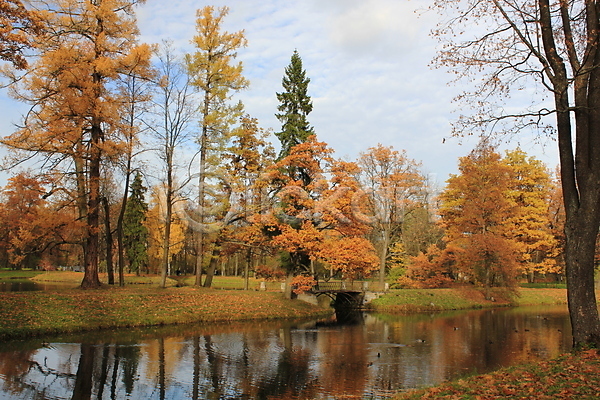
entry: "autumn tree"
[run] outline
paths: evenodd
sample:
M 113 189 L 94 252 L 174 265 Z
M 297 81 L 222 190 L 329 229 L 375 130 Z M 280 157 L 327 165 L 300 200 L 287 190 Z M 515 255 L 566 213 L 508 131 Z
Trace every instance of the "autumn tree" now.
M 401 152 L 379 144 L 360 154 L 358 161 L 360 168 L 360 181 L 365 194 L 361 200 L 369 203 L 364 213 L 366 222 L 371 224 L 373 241 L 379 252 L 379 282 L 382 287 L 385 281 L 386 267 L 390 246 L 401 238 L 405 219 L 410 212 L 423 205 L 425 190 L 425 178 L 419 169 L 420 165 L 408 157 L 405 151 Z
M 165 276 L 164 283 L 161 277 L 161 286 L 166 287 L 166 276 L 170 269 L 172 258 L 178 254 L 183 250 L 185 241 L 185 235 L 187 228 L 186 220 L 179 218 L 178 213 L 172 213 L 170 224 L 166 223 L 167 214 L 164 209 L 166 205 L 164 198 L 165 189 L 158 187 L 154 187 L 152 191 L 152 198 L 144 223 L 148 233 L 148 246 L 147 251 L 150 264 L 153 270 Z M 168 243 L 167 262 L 168 271 L 164 271 L 165 243 Z M 164 239 L 167 234 L 169 234 L 168 240 Z M 181 199 L 174 199 L 173 201 L 177 200 L 182 201 Z
M 171 226 L 175 218 L 173 209 L 182 185 L 177 183 L 176 174 L 178 166 L 177 157 L 183 146 L 191 140 L 190 126 L 194 116 L 193 100 L 188 75 L 182 60 L 178 60 L 170 43 L 165 41 L 157 52 L 158 60 L 158 79 L 156 83 L 156 95 L 154 101 L 154 112 L 155 120 L 149 124 L 152 136 L 156 142 L 157 154 L 162 163 L 163 172 L 161 178 L 163 182 L 160 188 L 165 190 L 161 197 L 160 212 L 164 214 L 162 221 L 163 225 L 162 246 L 161 287 L 165 287 L 170 260 L 173 251 L 172 246 L 180 246 L 171 242 Z
M 144 224 L 148 210 L 148 206 L 145 200 L 145 194 L 147 189 L 143 185 L 141 174 L 137 172 L 131 185 L 130 194 L 125 211 L 124 224 L 124 243 L 130 269 L 139 275 L 140 271 L 147 268 L 148 262 L 147 248 L 148 246 L 148 228 Z
M 154 76 L 154 70 L 143 70 L 144 74 L 140 75 L 134 72 L 126 74 L 119 79 L 117 86 L 122 104 L 122 113 L 120 113 L 120 130 L 121 136 L 120 151 L 117 158 L 111 158 L 111 166 L 116 166 L 123 176 L 122 192 L 116 227 L 119 286 L 125 286 L 124 271 L 126 262 L 124 238 L 124 220 L 132 177 L 136 169 L 136 158 L 146 150 L 141 146 L 140 137 L 144 130 L 143 124 L 144 116 L 148 112 L 147 108 L 152 98 L 150 81 Z
M 358 182 L 354 177 L 358 172 L 358 166 L 354 163 L 337 161 L 331 156 L 332 150 L 324 143 L 311 136 L 307 141 L 293 147 L 288 155 L 272 166 L 267 176 L 275 192 L 274 203 L 271 211 L 261 216 L 264 234 L 270 238 L 271 244 L 282 251 L 282 263 L 288 274 L 289 283 L 295 274 L 312 273 L 311 261 L 320 260 L 324 261 L 332 273 L 339 272 L 346 278 L 353 279 L 359 276 L 368 276 L 378 268 L 377 256 L 373 247 L 366 237 L 371 228 L 353 212 L 352 198 L 358 191 Z M 305 171 L 301 176 L 288 175 L 290 165 Z M 288 286 L 286 294 L 291 294 Z
M 10 88 L 17 99 L 30 103 L 33 108 L 26 115 L 22 127 L 2 141 L 11 148 L 42 156 L 44 168 L 54 171 L 63 171 L 74 177 L 77 190 L 76 198 L 80 218 L 87 221 L 87 231 L 83 240 L 85 272 L 81 287 L 90 288 L 99 286 L 98 271 L 99 250 L 100 168 L 106 157 L 116 157 L 121 150 L 121 121 L 119 117 L 124 103 L 118 91 L 114 90 L 116 79 L 125 74 L 143 74 L 149 65 L 150 47 L 136 44 L 137 29 L 133 12 L 134 5 L 142 1 L 128 0 L 100 0 L 93 2 L 70 0 L 39 3 L 50 31 L 35 43 L 39 56 L 26 75 Z
M 511 188 L 511 170 L 501 159 L 500 155 L 490 146 L 483 142 L 468 156 L 459 160 L 459 174 L 453 175 L 448 179 L 446 188 L 441 194 L 440 214 L 445 231 L 445 240 L 448 251 L 452 251 L 454 256 L 454 271 L 485 287 L 515 285 L 518 265 L 518 245 L 512 232 L 514 225 L 509 223 L 518 208 L 514 199 L 509 196 Z
M 0 218 L 3 223 L 3 232 L 0 238 L 0 245 L 6 253 L 8 262 L 14 269 L 28 268 L 39 269 L 44 264 L 51 264 L 52 251 L 62 245 L 75 243 L 75 238 L 80 232 L 81 226 L 74 221 L 73 217 L 66 205 L 59 202 L 52 204 L 45 197 L 47 190 L 44 184 L 49 184 L 29 173 L 23 172 L 10 178 L 5 188 L 1 191 L 2 201 L 0 205 Z
M 303 68 L 302 60 L 297 51 L 298 50 L 294 50 L 290 63 L 285 69 L 285 75 L 282 80 L 282 84 L 284 91 L 276 94 L 278 101 L 280 102 L 276 116 L 282 124 L 282 130 L 275 133 L 281 144 L 279 159 L 289 155 L 291 148 L 306 141 L 308 137 L 314 134 L 314 130 L 309 124 L 307 118 L 313 107 L 311 98 L 308 94 L 308 85 L 311 79 L 306 76 L 306 72 Z
M 43 24 L 40 16 L 37 12 L 27 9 L 21 0 L 0 0 L 0 60 L 10 62 L 15 68 L 24 69 L 28 66 L 24 53 L 27 48 L 31 48 L 35 44 L 34 35 L 40 35 L 43 29 Z
M 232 131 L 226 150 L 223 154 L 226 173 L 230 177 L 229 184 L 236 195 L 233 206 L 237 209 L 238 217 L 234 227 L 230 232 L 229 242 L 232 249 L 243 254 L 244 261 L 245 289 L 248 289 L 248 279 L 254 257 L 261 252 L 268 251 L 262 236 L 251 218 L 259 215 L 267 209 L 270 204 L 266 193 L 267 189 L 263 176 L 274 162 L 275 156 L 274 149 L 267 139 L 269 132 L 259 127 L 257 119 L 246 115 L 241 117 L 239 126 Z
M 218 148 L 222 145 L 231 125 L 235 122 L 242 112 L 242 103 L 231 104 L 232 93 L 246 88 L 249 83 L 242 75 L 242 62 L 234 62 L 237 55 L 237 50 L 247 45 L 243 30 L 232 33 L 222 30 L 222 22 L 230 10 L 226 7 L 222 7 L 216 10 L 211 5 L 197 11 L 196 32 L 193 41 L 196 51 L 186 56 L 186 61 L 191 85 L 197 89 L 202 96 L 201 104 L 199 109 L 200 117 L 200 134 L 198 140 L 199 148 L 198 209 L 199 227 L 204 226 L 205 190 L 205 183 L 207 178 L 210 152 Z M 204 232 L 201 228 L 198 232 L 197 248 L 196 285 L 200 286 L 203 265 L 204 241 Z
M 515 239 L 519 245 L 521 254 L 520 267 L 521 273 L 526 274 L 530 282 L 534 281 L 536 274 L 554 273 L 558 271 L 555 258 L 557 254 L 557 241 L 551 230 L 551 222 L 549 218 L 549 200 L 551 185 L 550 177 L 544 164 L 539 160 L 533 157 L 528 157 L 526 153 L 519 149 L 507 152 L 503 160 L 510 168 L 511 179 L 512 183 L 510 195 L 517 205 L 517 210 L 509 222 L 514 226 L 513 233 Z
M 600 138 L 596 131 L 600 118 L 600 94 L 598 82 L 600 75 L 600 21 L 597 2 L 580 0 L 552 2 L 548 0 L 521 0 L 510 2 L 499 0 L 438 0 L 434 4 L 447 17 L 435 33 L 444 43 L 437 64 L 454 69 L 459 79 L 466 78 L 477 85 L 457 98 L 473 105 L 476 112 L 461 119 L 457 125 L 459 133 L 476 126 L 493 127 L 504 126 L 515 131 L 531 127 L 556 131 L 559 151 L 561 181 L 566 215 L 565 228 L 565 253 L 568 293 L 568 302 L 575 346 L 586 345 L 600 346 L 600 321 L 594 285 L 594 259 L 600 223 Z M 524 104 L 522 112 L 508 112 L 503 105 L 516 90 L 536 87 L 539 91 L 528 90 L 532 95 L 530 104 Z

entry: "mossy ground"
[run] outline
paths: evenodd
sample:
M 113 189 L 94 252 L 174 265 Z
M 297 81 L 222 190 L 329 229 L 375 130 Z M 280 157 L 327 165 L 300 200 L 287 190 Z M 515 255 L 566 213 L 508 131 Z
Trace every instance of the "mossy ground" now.
M 51 291 L 17 292 L 0 292 L 0 339 L 17 338 L 27 336 L 84 331 L 101 329 L 206 322 L 279 319 L 288 318 L 301 318 L 331 314 L 331 310 L 317 307 L 301 301 L 285 299 L 281 293 L 272 291 L 261 291 L 221 290 L 192 287 L 173 287 L 162 289 L 152 285 L 129 285 L 123 288 L 106 286 L 100 289 L 88 290 L 73 288 Z
M 521 288 L 510 291 L 494 290 L 485 291 L 470 286 L 447 289 L 401 289 L 391 290 L 379 298 L 372 301 L 369 306 L 375 311 L 393 313 L 407 313 L 452 310 L 471 309 L 506 306 L 539 305 L 546 305 L 566 304 L 566 289 L 547 288 L 541 289 Z

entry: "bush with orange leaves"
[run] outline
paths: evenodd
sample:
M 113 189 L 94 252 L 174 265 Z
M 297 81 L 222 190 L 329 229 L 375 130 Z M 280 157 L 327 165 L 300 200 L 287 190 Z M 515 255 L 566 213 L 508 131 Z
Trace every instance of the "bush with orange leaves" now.
M 444 251 L 440 250 L 436 245 L 431 245 L 428 249 L 426 254 L 422 253 L 415 257 L 412 257 L 409 267 L 405 275 L 397 279 L 395 286 L 401 288 L 437 288 L 448 287 L 453 281 L 448 275 L 448 254 Z
M 285 272 L 280 269 L 273 269 L 263 265 L 255 266 L 255 277 L 259 279 L 263 279 L 266 281 L 278 281 L 282 280 L 285 276 Z
M 300 276 L 295 276 L 292 280 L 291 284 L 293 288 L 293 292 L 296 294 L 300 294 L 312 290 L 313 287 L 317 285 L 317 281 L 311 276 L 306 276 L 298 275 Z

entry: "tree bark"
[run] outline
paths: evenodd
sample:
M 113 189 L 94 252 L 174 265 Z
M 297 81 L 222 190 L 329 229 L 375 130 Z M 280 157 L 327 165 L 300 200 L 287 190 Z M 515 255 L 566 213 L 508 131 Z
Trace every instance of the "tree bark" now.
M 167 191 L 165 203 L 165 228 L 163 241 L 162 246 L 162 266 L 160 286 L 164 289 L 166 286 L 166 280 L 168 272 L 169 265 L 170 251 L 170 239 L 172 212 L 172 196 L 172 183 L 171 172 L 169 171 L 168 175 L 168 179 L 166 191 Z
M 203 286 L 209 288 L 212 286 L 212 282 L 221 251 L 221 241 L 218 237 L 213 244 L 213 249 L 206 276 Z
M 110 208 L 108 200 L 105 196 L 102 200 L 104 208 L 105 225 L 106 249 L 106 261 L 108 280 L 108 285 L 114 285 L 115 281 L 114 276 L 113 253 L 113 237 L 111 229 L 110 218 Z
M 101 159 L 100 140 L 102 132 L 99 126 L 92 126 L 91 133 L 91 156 L 89 162 L 89 191 L 88 204 L 86 250 L 84 256 L 84 277 L 80 287 L 84 288 L 96 288 L 101 286 L 98 274 L 99 246 L 99 217 L 100 195 L 100 167 Z
M 125 212 L 127 204 L 131 172 L 131 151 L 129 151 L 125 174 L 125 181 L 122 201 L 121 202 L 121 207 L 117 221 L 117 227 L 116 231 L 117 235 L 118 267 L 119 283 L 121 287 L 125 285 L 124 278 L 124 274 L 125 258 L 124 254 L 123 231 L 123 225 Z
M 578 60 L 568 18 L 562 20 L 568 51 L 567 56 L 570 64 L 576 71 L 574 78 L 574 109 L 570 107 L 569 94 L 569 82 L 566 63 L 561 57 L 556 45 L 549 0 L 539 0 L 541 33 L 544 49 L 551 72 L 545 71 L 552 82 L 556 111 L 561 178 L 566 215 L 565 230 L 565 255 L 569 309 L 575 348 L 586 346 L 600 347 L 600 323 L 594 287 L 594 267 L 595 245 L 600 224 L 600 136 L 597 131 L 600 121 L 600 73 L 597 67 L 600 63 L 599 34 L 599 23 L 595 5 L 591 1 L 586 5 L 587 40 L 584 59 Z M 573 143 L 571 118 L 573 111 L 575 116 L 575 149 Z M 561 2 L 563 15 L 568 15 L 567 2 Z

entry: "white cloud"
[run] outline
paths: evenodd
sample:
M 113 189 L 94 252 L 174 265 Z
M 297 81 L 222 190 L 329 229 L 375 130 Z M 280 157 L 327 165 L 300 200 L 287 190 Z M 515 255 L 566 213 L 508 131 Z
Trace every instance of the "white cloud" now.
M 248 41 L 248 47 L 239 51 L 239 59 L 244 63 L 245 75 L 251 82 L 250 88 L 236 96 L 244 102 L 247 110 L 265 128 L 280 129 L 280 123 L 274 116 L 278 102 L 274 94 L 282 90 L 281 79 L 294 49 L 298 49 L 311 82 L 308 90 L 314 101 L 314 111 L 308 116 L 320 139 L 335 149 L 338 156 L 352 159 L 369 147 L 380 143 L 407 150 L 409 157 L 423 162 L 423 169 L 436 175 L 442 184 L 450 173 L 455 173 L 458 157 L 468 154 L 476 142 L 476 138 L 466 138 L 462 142 L 450 137 L 450 121 L 456 117 L 451 100 L 461 88 L 446 86 L 451 77 L 442 71 L 430 69 L 428 65 L 435 54 L 435 41 L 428 36 L 435 23 L 435 15 L 429 12 L 421 16 L 415 10 L 427 8 L 428 0 L 304 0 L 289 1 L 273 0 L 215 0 L 208 3 L 217 7 L 228 6 L 230 10 L 223 27 L 229 31 L 244 30 Z M 190 42 L 195 32 L 196 9 L 208 4 L 187 0 L 147 1 L 137 10 L 142 42 L 157 43 L 164 39 L 171 39 L 182 52 L 191 52 L 193 48 Z M 524 137 L 521 141 L 521 147 L 553 167 L 556 163 L 554 145 L 547 146 L 544 153 L 533 139 Z M 5 133 L 9 128 L 0 125 Z M 517 147 L 515 142 L 506 147 Z

